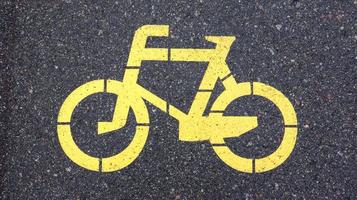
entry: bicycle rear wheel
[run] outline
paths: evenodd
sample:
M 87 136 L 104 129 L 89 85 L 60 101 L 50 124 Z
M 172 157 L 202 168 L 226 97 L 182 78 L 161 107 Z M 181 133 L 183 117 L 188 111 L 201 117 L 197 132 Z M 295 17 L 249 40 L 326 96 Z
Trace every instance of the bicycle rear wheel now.
M 73 138 L 71 130 L 71 122 L 72 114 L 77 105 L 83 100 L 93 94 L 102 93 L 111 93 L 120 96 L 130 94 L 124 94 L 123 83 L 115 80 L 105 80 L 101 79 L 88 82 L 75 89 L 65 100 L 62 105 L 59 112 L 58 119 L 57 129 L 59 142 L 65 154 L 75 163 L 80 166 L 89 170 L 103 172 L 111 172 L 119 170 L 131 164 L 140 154 L 146 142 L 149 130 L 149 115 L 144 101 L 140 98 L 136 98 L 134 102 L 130 102 L 130 106 L 134 113 L 137 125 L 136 126 L 136 131 L 132 140 L 128 146 L 122 151 L 112 156 L 104 158 L 93 157 L 84 152 L 78 147 Z

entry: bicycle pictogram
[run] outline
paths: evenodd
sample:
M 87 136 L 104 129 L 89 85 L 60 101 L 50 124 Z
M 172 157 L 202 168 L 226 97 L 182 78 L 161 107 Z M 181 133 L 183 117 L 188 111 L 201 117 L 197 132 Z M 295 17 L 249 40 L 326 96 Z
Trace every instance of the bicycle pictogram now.
M 296 143 L 297 131 L 297 117 L 293 106 L 287 97 L 275 88 L 259 82 L 237 82 L 233 76 L 226 62 L 229 51 L 236 38 L 232 36 L 205 36 L 206 40 L 215 44 L 215 48 L 208 49 L 192 48 L 146 48 L 147 37 L 169 37 L 169 25 L 145 25 L 136 30 L 122 81 L 101 79 L 85 83 L 77 88 L 67 96 L 59 111 L 57 128 L 59 141 L 64 152 L 72 161 L 80 166 L 89 170 L 104 172 L 113 172 L 128 166 L 138 157 L 145 145 L 149 132 L 150 120 L 148 111 L 144 99 L 164 112 L 178 120 L 179 126 L 179 140 L 191 142 L 206 141 L 211 143 L 214 151 L 223 162 L 237 171 L 249 173 L 259 173 L 271 170 L 279 166 L 289 157 Z M 115 155 L 103 158 L 94 157 L 86 153 L 79 148 L 73 138 L 71 130 L 71 120 L 73 111 L 80 102 L 91 95 L 98 93 L 109 93 L 117 95 L 112 121 L 98 122 L 98 134 L 102 135 L 123 128 L 127 121 L 129 109 L 133 110 L 136 122 L 136 130 L 131 142 L 125 149 Z M 258 126 L 257 116 L 225 116 L 224 112 L 230 103 L 241 97 L 251 95 L 261 96 L 275 104 L 280 111 L 284 122 L 284 135 L 278 148 L 272 153 L 262 158 L 255 159 L 242 157 L 234 153 L 225 143 L 226 138 L 239 137 Z M 137 83 L 142 61 L 199 62 L 204 62 L 208 65 L 188 113 L 182 111 L 151 92 Z M 208 115 L 203 115 L 215 86 L 218 80 L 222 81 L 225 90 L 218 96 L 211 107 Z

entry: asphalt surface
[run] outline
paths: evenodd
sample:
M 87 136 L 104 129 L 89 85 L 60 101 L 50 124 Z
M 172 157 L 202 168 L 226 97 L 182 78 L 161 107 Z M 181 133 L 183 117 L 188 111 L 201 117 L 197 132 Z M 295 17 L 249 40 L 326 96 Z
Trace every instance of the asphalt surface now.
M 356 30 L 357 4 L 356 0 L 344 1 L 320 0 L 316 1 L 296 0 L 267 2 L 263 1 L 121 1 L 89 3 L 67 0 L 49 2 L 1 1 L 0 30 L 0 103 L 1 134 L 0 155 L 1 199 L 357 199 L 356 124 L 357 34 Z M 229 55 L 228 62 L 235 77 L 240 81 L 260 81 L 271 85 L 283 92 L 291 101 L 296 109 L 299 125 L 297 144 L 289 159 L 277 169 L 261 174 L 246 174 L 235 171 L 219 160 L 208 142 L 192 143 L 178 141 L 178 122 L 148 103 L 151 124 L 149 137 L 142 153 L 134 163 L 121 171 L 105 174 L 89 171 L 78 166 L 65 156 L 59 144 L 56 129 L 58 111 L 66 96 L 77 87 L 88 81 L 102 78 L 121 80 L 134 31 L 143 24 L 170 24 L 171 39 L 151 40 L 149 46 L 194 47 L 212 47 L 202 39 L 206 35 L 236 35 L 237 39 Z M 73 130 L 76 143 L 89 154 L 101 156 L 112 155 L 125 147 L 133 134 L 130 123 L 126 129 L 104 136 L 96 136 L 96 121 L 110 119 L 116 97 L 109 95 L 94 95 L 81 103 L 75 112 Z M 205 67 L 201 64 L 145 62 L 138 83 L 185 111 L 189 109 Z M 280 114 L 275 107 L 263 99 L 248 97 L 231 104 L 226 114 L 245 115 L 257 115 L 261 123 L 257 129 L 240 138 L 227 141 L 232 149 L 242 156 L 257 157 L 269 154 L 278 147 L 282 134 L 282 123 Z M 222 87 L 218 83 L 216 97 Z

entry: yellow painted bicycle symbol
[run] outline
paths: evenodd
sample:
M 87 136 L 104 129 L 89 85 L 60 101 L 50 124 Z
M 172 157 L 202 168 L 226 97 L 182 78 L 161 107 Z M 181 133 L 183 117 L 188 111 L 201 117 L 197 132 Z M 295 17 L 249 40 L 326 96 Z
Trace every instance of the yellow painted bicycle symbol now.
M 282 164 L 290 155 L 295 145 L 297 134 L 297 119 L 295 111 L 290 101 L 277 89 L 259 82 L 245 82 L 237 83 L 226 63 L 226 59 L 232 44 L 235 40 L 235 36 L 205 36 L 206 40 L 216 44 L 215 49 L 181 48 L 146 48 L 147 37 L 169 37 L 169 25 L 144 25 L 135 32 L 123 80 L 96 80 L 85 83 L 74 90 L 64 101 L 59 111 L 57 128 L 60 145 L 67 156 L 78 165 L 89 170 L 104 172 L 111 172 L 119 170 L 129 165 L 138 157 L 145 145 L 149 131 L 150 122 L 147 108 L 144 102 L 146 100 L 179 121 L 179 140 L 192 142 L 203 141 L 209 141 L 212 145 L 215 152 L 224 163 L 238 171 L 249 173 L 259 173 L 271 170 Z M 98 122 L 98 134 L 101 135 L 124 127 L 127 121 L 129 109 L 133 110 L 136 121 L 136 132 L 130 144 L 122 151 L 113 156 L 102 158 L 93 157 L 85 153 L 76 145 L 71 132 L 71 117 L 74 110 L 79 103 L 87 97 L 97 93 L 110 93 L 118 96 L 112 120 L 107 122 Z M 263 97 L 275 104 L 281 113 L 285 124 L 284 135 L 280 145 L 273 153 L 263 158 L 253 159 L 242 157 L 231 151 L 229 147 L 225 145 L 225 138 L 239 137 L 258 126 L 257 116 L 227 116 L 223 114 L 228 105 L 238 98 L 250 95 L 255 95 Z M 154 61 L 207 62 L 208 65 L 192 104 L 187 114 L 149 91 L 137 83 L 142 61 Z M 216 82 L 219 78 L 221 80 L 225 89 L 214 102 L 208 115 L 203 115 Z

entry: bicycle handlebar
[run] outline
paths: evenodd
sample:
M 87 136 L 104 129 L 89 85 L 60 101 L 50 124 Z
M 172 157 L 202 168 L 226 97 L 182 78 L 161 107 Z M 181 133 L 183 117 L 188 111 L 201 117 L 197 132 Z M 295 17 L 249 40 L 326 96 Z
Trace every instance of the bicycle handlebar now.
M 235 40 L 235 36 L 206 36 L 205 39 L 216 44 L 216 48 L 212 49 L 178 48 L 146 48 L 145 46 L 147 42 L 148 37 L 169 37 L 169 25 L 145 25 L 136 30 L 132 44 L 128 59 L 127 66 L 140 67 L 142 61 L 149 61 L 147 60 L 156 61 L 176 61 L 199 62 L 216 62 L 225 63 L 226 58 L 229 52 L 231 46 Z

